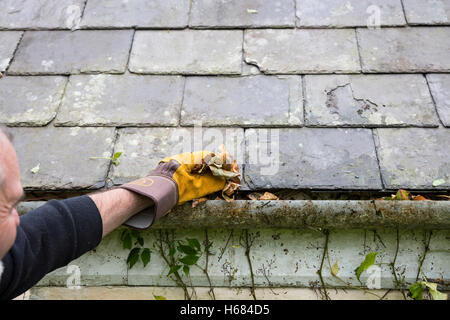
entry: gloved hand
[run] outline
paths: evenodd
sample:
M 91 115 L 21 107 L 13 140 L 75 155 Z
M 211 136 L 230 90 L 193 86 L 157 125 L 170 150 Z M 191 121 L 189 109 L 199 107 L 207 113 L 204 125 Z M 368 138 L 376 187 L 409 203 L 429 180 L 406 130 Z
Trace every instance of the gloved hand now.
M 185 153 L 165 158 L 159 162 L 158 166 L 148 176 L 125 184 L 119 187 L 141 194 L 150 198 L 154 201 L 154 206 L 135 215 L 124 224 L 128 226 L 139 229 L 147 229 L 156 221 L 164 215 L 177 204 L 181 204 L 190 200 L 196 199 L 221 190 L 223 189 L 227 180 L 223 177 L 214 176 L 211 172 L 197 173 L 198 169 L 202 164 L 202 159 L 210 157 L 214 153 L 207 151 L 199 151 L 191 153 Z

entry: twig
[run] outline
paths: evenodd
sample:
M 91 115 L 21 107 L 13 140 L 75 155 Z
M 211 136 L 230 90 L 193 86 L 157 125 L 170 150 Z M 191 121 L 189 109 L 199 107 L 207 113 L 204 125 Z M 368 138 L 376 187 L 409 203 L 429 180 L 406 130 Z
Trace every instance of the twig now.
M 252 246 L 254 239 L 249 238 L 248 230 L 246 228 L 244 231 L 244 236 L 245 236 L 244 240 L 245 254 L 246 255 L 250 271 L 251 281 L 251 286 L 250 290 L 254 300 L 257 300 L 256 296 L 255 289 L 254 275 L 250 256 L 250 247 Z
M 429 234 L 428 240 L 425 239 L 426 242 L 425 243 L 424 253 L 422 255 L 419 259 L 419 264 L 417 273 L 416 277 L 416 281 L 418 281 L 419 275 L 421 271 L 422 266 L 428 252 L 430 251 L 429 248 L 430 243 L 432 235 L 432 231 L 430 231 Z M 426 235 L 425 236 L 426 238 Z
M 394 257 L 394 259 L 390 265 L 391 266 L 394 278 L 395 284 L 398 287 L 402 294 L 405 300 L 407 300 L 407 298 L 400 281 L 398 279 L 395 268 L 395 265 L 398 253 L 399 247 L 399 230 L 397 226 L 396 233 L 396 249 Z
M 322 231 L 325 235 L 325 245 L 324 249 L 320 266 L 319 271 L 318 269 L 317 273 L 319 276 L 322 286 L 326 300 L 331 300 L 326 289 L 325 283 L 322 276 L 322 270 L 325 257 L 328 251 L 328 247 L 329 231 L 326 229 Z

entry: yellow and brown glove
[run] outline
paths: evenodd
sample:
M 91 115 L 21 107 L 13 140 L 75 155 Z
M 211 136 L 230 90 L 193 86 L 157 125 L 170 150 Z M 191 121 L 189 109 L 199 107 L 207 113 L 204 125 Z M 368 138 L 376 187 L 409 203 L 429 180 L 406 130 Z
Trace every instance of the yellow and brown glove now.
M 226 178 L 221 176 L 216 176 L 210 172 L 197 173 L 206 159 L 211 158 L 214 154 L 208 151 L 200 151 L 191 153 L 185 153 L 166 158 L 160 161 L 157 167 L 148 176 L 125 184 L 119 187 L 141 194 L 150 198 L 154 201 L 154 206 L 135 215 L 123 224 L 138 229 L 146 229 L 163 216 L 176 205 L 195 199 L 200 198 L 223 189 L 226 183 Z

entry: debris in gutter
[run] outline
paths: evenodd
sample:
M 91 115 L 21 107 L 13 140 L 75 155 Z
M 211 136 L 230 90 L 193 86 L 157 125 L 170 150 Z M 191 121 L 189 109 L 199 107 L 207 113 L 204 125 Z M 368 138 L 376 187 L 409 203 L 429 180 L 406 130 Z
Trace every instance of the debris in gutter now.
M 413 195 L 409 192 L 403 189 L 399 189 L 395 195 L 393 194 L 389 197 L 384 197 L 376 200 L 404 200 L 423 201 L 428 201 L 431 199 L 425 198 L 425 197 L 421 195 L 417 195 L 415 196 Z
M 231 155 L 227 153 L 224 145 L 222 144 L 216 153 L 209 154 L 204 158 L 202 159 L 202 163 L 195 165 L 191 172 L 199 174 L 205 173 L 209 170 L 214 176 L 223 177 L 226 179 L 226 183 L 222 191 L 222 197 L 228 202 L 233 201 L 235 194 L 241 186 L 239 167 L 236 161 L 232 159 Z M 201 202 L 192 203 L 193 208 Z M 193 201 L 199 200 L 198 198 Z

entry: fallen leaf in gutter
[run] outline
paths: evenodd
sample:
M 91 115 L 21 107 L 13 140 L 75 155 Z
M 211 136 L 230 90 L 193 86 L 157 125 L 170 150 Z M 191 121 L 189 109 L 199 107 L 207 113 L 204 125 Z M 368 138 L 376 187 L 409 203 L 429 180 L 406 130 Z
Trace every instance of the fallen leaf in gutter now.
M 227 201 L 233 201 L 235 192 L 237 192 L 241 186 L 240 175 L 239 168 L 237 162 L 227 153 L 224 145 L 222 144 L 218 149 L 216 153 L 209 154 L 202 159 L 202 164 L 196 164 L 190 173 L 202 174 L 209 170 L 214 176 L 225 177 L 226 183 L 222 191 L 222 197 Z
M 426 201 L 430 200 L 420 195 L 416 195 L 418 196 L 412 196 L 412 200 L 417 201 Z
M 259 198 L 261 199 L 259 200 L 279 200 L 279 198 L 275 195 L 269 192 L 265 192 L 263 196 Z
M 251 193 L 246 196 L 251 200 L 279 200 L 279 197 L 269 192 L 265 192 L 265 193 L 261 195 L 261 193 Z
M 209 199 L 205 197 L 201 197 L 203 198 L 195 199 L 192 201 L 192 208 L 194 208 L 199 204 L 208 200 Z

